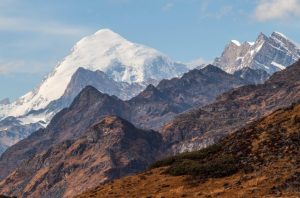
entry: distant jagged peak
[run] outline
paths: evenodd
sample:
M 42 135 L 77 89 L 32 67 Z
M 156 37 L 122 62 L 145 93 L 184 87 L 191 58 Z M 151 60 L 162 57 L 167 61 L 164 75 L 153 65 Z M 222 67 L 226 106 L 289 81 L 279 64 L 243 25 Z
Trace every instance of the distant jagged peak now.
M 255 42 L 247 42 L 241 43 L 234 40 L 230 41 L 228 45 L 225 48 L 221 56 L 215 59 L 213 64 L 219 67 L 225 71 L 232 74 L 236 71 L 240 70 L 246 67 L 256 70 L 258 69 L 266 71 L 270 75 L 285 68 L 293 63 L 300 58 L 300 50 L 293 41 L 283 34 L 277 31 L 272 33 L 268 36 L 261 32 L 256 39 Z

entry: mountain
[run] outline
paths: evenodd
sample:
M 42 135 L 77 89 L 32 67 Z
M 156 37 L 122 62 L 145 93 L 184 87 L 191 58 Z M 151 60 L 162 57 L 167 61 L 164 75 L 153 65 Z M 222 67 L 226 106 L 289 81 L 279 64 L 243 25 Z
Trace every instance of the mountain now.
M 257 69 L 255 70 L 248 67 L 246 67 L 236 71 L 233 74 L 234 76 L 239 77 L 243 79 L 249 83 L 250 84 L 262 84 L 271 76 L 266 71 L 259 69 Z
M 201 70 L 193 70 L 180 78 L 172 79 L 156 86 L 149 85 L 143 92 L 131 100 L 123 101 L 114 96 L 101 93 L 92 87 L 88 86 L 77 96 L 69 108 L 63 110 L 56 115 L 46 129 L 37 131 L 8 149 L 0 158 L 0 174 L 2 187 L 0 193 L 14 194 L 13 189 L 21 189 L 16 194 L 20 193 L 23 189 L 32 191 L 28 193 L 41 193 L 34 184 L 38 184 L 40 180 L 44 185 L 53 184 L 47 187 L 56 195 L 62 195 L 60 189 L 64 189 L 61 180 L 61 175 L 67 176 L 68 171 L 72 172 L 73 168 L 67 168 L 69 163 L 74 164 L 74 158 L 62 158 L 66 163 L 49 172 L 45 169 L 40 169 L 45 165 L 41 159 L 49 157 L 43 154 L 50 152 L 57 145 L 59 149 L 49 156 L 53 164 L 58 161 L 68 148 L 58 146 L 67 142 L 76 142 L 81 140 L 88 130 L 108 115 L 116 115 L 112 117 L 117 120 L 116 116 L 131 121 L 139 115 L 142 120 L 136 119 L 133 123 L 141 122 L 147 125 L 147 121 L 151 123 L 153 118 L 164 117 L 173 108 L 161 108 L 170 105 L 182 108 L 194 100 L 189 99 L 197 96 L 202 92 L 188 90 L 191 84 L 199 83 L 197 87 L 205 81 L 218 84 L 223 81 L 218 78 L 213 78 L 209 75 L 214 74 L 219 77 L 225 75 L 230 79 L 236 79 L 233 75 L 228 74 L 216 67 L 210 66 Z M 188 150 L 196 150 L 213 143 L 226 135 L 241 127 L 252 120 L 259 118 L 281 107 L 291 104 L 300 98 L 299 91 L 300 61 L 282 71 L 275 74 L 264 84 L 258 85 L 250 85 L 237 88 L 223 94 L 213 103 L 184 113 L 165 125 L 161 131 L 162 137 L 155 140 L 160 143 L 156 145 L 157 149 L 153 154 L 149 149 L 146 153 L 158 157 Z M 113 144 L 104 144 L 108 147 L 96 147 L 99 153 L 107 152 L 114 148 L 114 140 L 109 139 Z M 179 100 L 172 96 L 179 95 L 183 90 L 195 94 Z M 70 180 L 80 192 L 86 189 L 79 189 L 77 181 L 84 183 L 90 181 L 78 179 Z M 78 172 L 85 169 L 82 160 L 76 162 L 79 169 L 74 168 Z M 51 175 L 45 179 L 40 177 L 44 170 Z M 146 167 L 138 164 L 135 169 L 129 169 L 135 172 Z M 145 147 L 133 144 L 135 151 L 139 151 Z M 85 149 L 78 156 L 89 156 L 93 159 Z M 171 84 L 178 86 L 178 92 L 170 90 Z M 107 178 L 105 172 L 99 172 L 98 178 Z M 125 169 L 122 175 L 133 173 Z M 103 126 L 114 131 L 114 126 Z M 144 153 L 140 153 L 136 157 L 144 157 Z M 121 163 L 119 167 L 121 169 L 127 166 Z M 32 182 L 28 182 L 23 178 L 28 178 Z M 60 157 L 54 158 L 56 152 Z M 78 173 L 79 177 L 84 177 L 84 175 Z M 153 159 L 149 158 L 148 165 Z M 174 100 L 169 99 L 170 94 Z M 88 161 L 89 157 L 83 158 Z M 148 120 L 144 118 L 152 117 Z M 101 140 L 105 140 L 104 136 Z M 40 158 L 37 156 L 45 156 Z M 29 175 L 33 175 L 32 179 Z
M 71 79 L 71 80 L 66 89 L 63 96 L 60 98 L 69 98 L 69 105 L 75 97 L 87 86 L 92 86 L 102 93 L 107 93 L 110 95 L 114 95 L 122 99 L 130 99 L 135 96 L 139 94 L 145 87 L 143 84 L 137 83 L 118 82 L 114 80 L 106 74 L 100 70 L 92 71 L 83 68 L 79 68 L 74 74 Z
M 185 74 L 180 78 L 174 78 L 170 80 L 162 80 L 157 87 L 150 85 L 142 92 L 137 96 L 128 101 L 122 101 L 113 97 L 105 96 L 111 100 L 111 110 L 120 116 L 130 121 L 139 127 L 144 128 L 158 129 L 173 118 L 175 115 L 195 106 L 201 106 L 213 102 L 216 96 L 228 90 L 246 84 L 243 80 L 232 75 L 228 74 L 220 69 L 213 66 L 209 66 L 201 70 L 193 70 Z M 63 96 L 58 100 L 51 102 L 46 109 L 38 111 L 32 111 L 29 115 L 10 120 L 15 120 L 19 123 L 18 128 L 14 127 L 10 132 L 22 139 L 37 129 L 47 125 L 45 122 L 31 123 L 32 118 L 36 119 L 51 112 L 54 113 L 62 106 L 69 106 L 74 95 L 86 85 L 91 84 L 95 86 L 99 90 L 103 90 L 103 94 L 109 88 L 116 96 L 126 92 L 117 92 L 120 90 L 136 90 L 140 89 L 140 85 L 134 84 L 122 83 L 113 81 L 102 72 L 98 71 L 93 72 L 80 68 L 73 76 Z M 0 122 L 3 126 L 0 130 L 4 137 L 0 137 L 5 143 L 3 150 L 17 141 L 17 138 L 8 135 L 4 129 L 8 128 L 15 123 L 2 121 Z M 97 110 L 107 116 L 111 111 L 107 110 L 105 105 L 101 106 L 96 105 L 91 111 Z M 83 113 L 90 108 L 85 109 L 82 107 Z M 94 96 L 97 98 L 101 99 L 101 96 Z M 26 131 L 26 133 L 18 134 L 20 132 Z M 85 127 L 92 123 L 88 123 Z
M 243 85 L 246 83 L 241 79 L 229 74 L 214 66 L 210 65 L 200 70 L 196 69 L 184 74 L 181 78 L 174 78 L 170 80 L 163 80 L 155 87 L 150 85 L 142 92 L 140 94 L 129 101 L 133 113 L 130 120 L 138 126 L 145 128 L 151 128 L 157 130 L 176 115 L 191 108 L 208 104 L 213 102 L 218 95 L 226 91 Z
M 226 46 L 224 51 L 220 57 L 216 58 L 213 64 L 219 67 L 225 71 L 230 73 L 234 73 L 235 71 L 240 70 L 246 67 L 253 69 L 258 69 L 263 70 L 270 74 L 283 69 L 297 61 L 300 57 L 300 50 L 294 43 L 281 33 L 277 32 L 273 32 L 270 37 L 268 37 L 262 33 L 258 37 L 255 42 L 247 42 L 241 43 L 235 40 L 232 41 Z
M 152 165 L 153 169 L 144 172 L 137 175 L 125 177 L 89 190 L 82 194 L 77 196 L 78 198 L 95 197 L 103 198 L 108 197 L 154 197 L 158 195 L 161 197 L 292 197 L 300 197 L 300 171 L 299 167 L 300 163 L 300 152 L 299 148 L 300 136 L 300 103 L 286 108 L 280 109 L 265 117 L 249 124 L 222 140 L 219 144 L 211 146 L 203 150 L 182 154 L 162 160 Z M 125 188 L 128 186 L 134 186 L 134 188 Z
M 0 122 L 0 156 L 7 148 L 16 143 L 21 139 L 25 138 L 33 132 L 31 131 L 35 131 L 38 129 L 43 127 L 40 123 L 24 124 L 20 123 L 20 121 L 13 117 L 8 117 L 6 118 Z
M 10 104 L 4 105 L 0 105 L 0 125 L 5 126 L 0 129 L 0 133 L 5 135 L 0 138 L 0 142 L 5 141 L 5 146 L 1 145 L 0 155 L 2 150 L 18 140 L 15 137 L 23 138 L 40 128 L 46 127 L 55 114 L 64 108 L 69 106 L 84 87 L 91 85 L 95 87 L 103 93 L 116 96 L 124 100 L 128 100 L 139 93 L 150 84 L 156 84 L 161 80 L 176 77 L 189 70 L 185 65 L 173 62 L 168 57 L 154 49 L 138 44 L 133 43 L 125 39 L 116 33 L 108 29 L 103 29 L 95 33 L 80 40 L 73 48 L 70 54 L 64 58 L 48 76 L 43 81 L 38 87 Z M 8 136 L 5 129 L 15 125 L 17 121 L 19 126 L 10 131 L 15 135 L 14 140 L 11 140 L 12 136 Z M 9 123 L 5 119 L 9 117 L 14 117 L 14 122 Z
M 45 152 L 39 154 L 32 158 L 21 163 L 21 166 L 6 179 L 0 182 L 0 192 L 4 194 L 21 197 L 71 197 L 88 189 L 96 186 L 104 182 L 146 169 L 158 156 L 162 142 L 161 136 L 158 132 L 141 130 L 136 128 L 130 123 L 116 116 L 107 116 L 84 132 L 82 136 L 75 140 L 67 140 L 52 147 Z
M 83 89 L 68 108 L 64 109 L 54 116 L 49 125 L 44 129 L 40 129 L 21 141 L 6 150 L 0 158 L 0 179 L 4 178 L 19 166 L 25 160 L 29 160 L 34 156 L 47 151 L 50 147 L 61 143 L 67 140 L 75 140 L 82 136 L 84 132 L 102 118 L 109 115 L 115 115 L 131 122 L 136 126 L 140 128 L 151 128 L 155 129 L 159 128 L 169 121 L 176 115 L 196 105 L 203 105 L 210 101 L 214 101 L 215 97 L 220 94 L 215 90 L 225 91 L 237 86 L 241 86 L 243 82 L 240 78 L 236 79 L 233 75 L 228 74 L 216 67 L 210 66 L 201 70 L 193 70 L 181 77 L 163 81 L 156 87 L 150 85 L 139 95 L 128 101 L 123 101 L 114 96 L 102 93 L 90 86 Z M 171 87 L 177 87 L 174 91 L 170 90 Z M 213 77 L 214 72 L 218 78 Z
M 247 123 L 266 115 L 278 109 L 289 105 L 300 100 L 300 60 L 295 63 L 284 70 L 276 73 L 269 78 L 264 84 L 254 85 L 249 85 L 238 88 L 225 93 L 219 96 L 214 103 L 205 106 L 200 108 L 196 108 L 188 112 L 186 112 L 177 116 L 163 127 L 161 131 L 170 148 L 169 153 L 176 153 L 186 151 L 197 150 L 212 144 L 229 133 L 239 128 Z
M 52 73 L 48 75 L 44 81 L 33 91 L 20 98 L 16 102 L 12 103 L 7 115 L 12 116 L 18 116 L 23 115 L 33 110 L 37 110 L 45 108 L 49 103 L 60 98 L 64 94 L 71 79 L 75 72 L 81 67 L 88 70 L 95 71 L 100 70 L 117 82 L 138 83 L 142 83 L 150 79 L 159 80 L 167 78 L 171 78 L 187 71 L 187 68 L 183 65 L 172 62 L 170 59 L 161 53 L 151 48 L 128 41 L 116 33 L 108 29 L 102 29 L 95 33 L 80 40 L 73 48 L 70 54 L 66 57 L 56 67 Z

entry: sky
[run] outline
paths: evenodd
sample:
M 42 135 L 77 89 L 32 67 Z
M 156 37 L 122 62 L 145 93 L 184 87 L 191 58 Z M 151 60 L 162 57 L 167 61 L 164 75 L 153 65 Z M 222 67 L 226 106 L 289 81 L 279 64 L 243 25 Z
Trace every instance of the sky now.
M 8 97 L 13 101 L 39 85 L 43 79 L 70 51 L 73 45 L 83 37 L 92 34 L 101 28 L 108 28 L 118 33 L 130 41 L 143 44 L 157 49 L 176 61 L 189 62 L 197 60 L 201 62 L 209 62 L 221 54 L 226 44 L 233 39 L 243 41 L 254 41 L 260 32 L 270 35 L 275 30 L 283 33 L 296 42 L 300 42 L 300 0 L 75 0 L 0 0 L 0 99 Z

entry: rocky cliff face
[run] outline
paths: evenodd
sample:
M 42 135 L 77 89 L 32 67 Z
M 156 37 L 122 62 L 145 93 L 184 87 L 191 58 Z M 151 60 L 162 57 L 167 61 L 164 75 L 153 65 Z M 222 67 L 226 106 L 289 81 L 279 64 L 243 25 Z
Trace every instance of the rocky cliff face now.
M 299 61 L 294 64 L 283 71 L 276 73 L 265 83 L 261 85 L 250 85 L 238 88 L 234 90 L 225 93 L 220 96 L 215 103 L 202 107 L 180 115 L 163 127 L 162 132 L 166 140 L 169 144 L 171 153 L 181 152 L 191 150 L 197 150 L 213 143 L 222 137 L 251 121 L 259 118 L 277 109 L 291 104 L 298 101 L 300 98 L 300 63 Z
M 300 57 L 300 49 L 291 41 L 287 37 L 282 34 L 277 32 L 273 32 L 269 38 L 267 36 L 261 33 L 258 37 L 255 42 L 245 42 L 241 44 L 237 41 L 231 41 L 226 47 L 220 58 L 216 58 L 213 64 L 221 68 L 226 72 L 233 73 L 246 67 L 249 67 L 256 70 L 257 69 L 263 70 L 271 74 L 277 71 L 279 71 L 296 62 Z
M 162 139 L 159 133 L 152 131 L 146 131 L 135 128 L 132 124 L 116 116 L 109 116 L 104 118 L 99 122 L 88 129 L 80 137 L 75 140 L 66 140 L 49 148 L 47 151 L 40 153 L 29 160 L 25 160 L 13 173 L 0 183 L 0 192 L 3 194 L 12 195 L 20 197 L 72 197 L 77 194 L 102 183 L 106 181 L 146 169 L 160 154 Z

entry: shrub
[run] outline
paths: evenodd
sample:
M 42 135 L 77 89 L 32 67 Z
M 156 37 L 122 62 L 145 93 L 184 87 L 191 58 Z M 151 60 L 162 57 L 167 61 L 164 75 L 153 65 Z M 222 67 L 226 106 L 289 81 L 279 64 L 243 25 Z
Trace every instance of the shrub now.
M 164 159 L 156 162 L 151 165 L 150 168 L 151 169 L 156 168 L 163 167 L 171 165 L 175 162 L 175 157 L 170 157 L 165 159 Z
M 169 166 L 175 163 L 179 163 L 185 160 L 200 160 L 207 159 L 207 158 L 221 150 L 221 146 L 219 144 L 215 144 L 203 149 L 202 149 L 198 151 L 188 152 L 182 153 L 172 157 L 169 157 L 167 158 L 156 162 L 150 166 L 150 169 L 167 166 Z
M 225 156 L 221 156 L 214 160 L 210 160 L 204 163 L 200 163 L 200 162 L 194 160 L 190 160 L 186 159 L 180 162 L 173 163 L 165 172 L 166 173 L 174 176 L 185 175 L 199 176 L 204 178 L 211 177 L 215 177 L 215 178 L 228 176 L 233 174 L 237 172 L 238 169 L 236 165 L 236 161 L 233 156 L 227 155 Z

